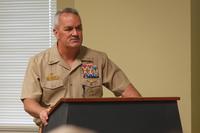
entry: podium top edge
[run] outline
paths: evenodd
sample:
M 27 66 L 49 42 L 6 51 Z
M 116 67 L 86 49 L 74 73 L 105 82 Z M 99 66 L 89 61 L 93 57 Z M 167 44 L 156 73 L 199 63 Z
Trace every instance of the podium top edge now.
M 132 98 L 123 98 L 113 97 L 109 97 L 107 98 L 61 98 L 58 103 L 63 102 L 127 102 L 142 101 L 175 101 L 180 100 L 180 97 L 148 97 Z
M 110 97 L 106 97 L 108 98 L 61 98 L 51 109 L 49 113 L 50 116 L 60 104 L 65 103 L 107 103 L 111 102 L 114 103 L 118 102 L 116 103 L 125 102 L 171 102 L 169 101 L 177 102 L 175 101 L 180 100 L 180 97 L 148 97 L 132 98 Z

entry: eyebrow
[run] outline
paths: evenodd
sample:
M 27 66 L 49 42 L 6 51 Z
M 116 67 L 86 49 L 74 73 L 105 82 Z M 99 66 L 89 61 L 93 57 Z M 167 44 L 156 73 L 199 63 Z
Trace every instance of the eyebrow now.
M 74 28 L 74 26 L 64 26 L 64 28 Z M 82 27 L 82 24 L 81 24 L 77 26 L 75 26 L 75 28 L 80 27 Z

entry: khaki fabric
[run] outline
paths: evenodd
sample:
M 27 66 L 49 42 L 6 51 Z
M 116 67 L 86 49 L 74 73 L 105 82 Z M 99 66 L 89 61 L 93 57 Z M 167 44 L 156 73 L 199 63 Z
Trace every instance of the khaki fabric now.
M 26 98 L 32 98 L 36 100 L 43 106 L 52 106 L 61 98 L 75 98 L 90 97 L 94 97 L 98 98 L 103 96 L 103 90 L 102 86 L 104 86 L 112 91 L 116 96 L 120 96 L 124 90 L 130 83 L 125 75 L 120 68 L 115 65 L 107 56 L 105 53 L 90 49 L 84 46 L 81 46 L 79 54 L 72 67 L 68 66 L 60 56 L 57 49 L 57 44 L 52 47 L 38 54 L 30 59 L 27 70 L 25 76 L 22 89 L 21 98 L 22 100 Z

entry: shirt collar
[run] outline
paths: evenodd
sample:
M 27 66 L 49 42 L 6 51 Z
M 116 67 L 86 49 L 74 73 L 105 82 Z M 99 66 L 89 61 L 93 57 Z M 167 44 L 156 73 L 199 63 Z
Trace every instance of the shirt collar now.
M 79 56 L 78 54 L 77 59 L 81 61 L 82 62 L 93 62 L 93 57 L 90 56 L 88 51 L 89 49 L 87 47 L 83 46 L 81 46 Z
M 88 48 L 84 46 L 81 46 L 80 51 L 76 59 L 79 63 L 86 62 L 93 62 L 93 58 L 88 55 Z M 60 62 L 62 59 L 59 53 L 57 48 L 57 44 L 55 44 L 55 46 L 54 44 L 50 50 L 50 57 L 48 63 L 50 65 Z
M 54 64 L 60 61 L 61 58 L 57 48 L 57 44 L 55 44 L 55 46 L 54 44 L 50 50 L 50 57 L 48 63 L 50 65 Z

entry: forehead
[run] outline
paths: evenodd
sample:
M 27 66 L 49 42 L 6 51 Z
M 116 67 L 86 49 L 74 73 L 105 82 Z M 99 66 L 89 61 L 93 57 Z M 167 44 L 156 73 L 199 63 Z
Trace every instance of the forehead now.
M 67 13 L 62 13 L 59 18 L 59 20 L 60 24 L 67 25 L 80 25 L 81 23 L 81 21 L 80 16 L 75 15 L 77 14 Z

